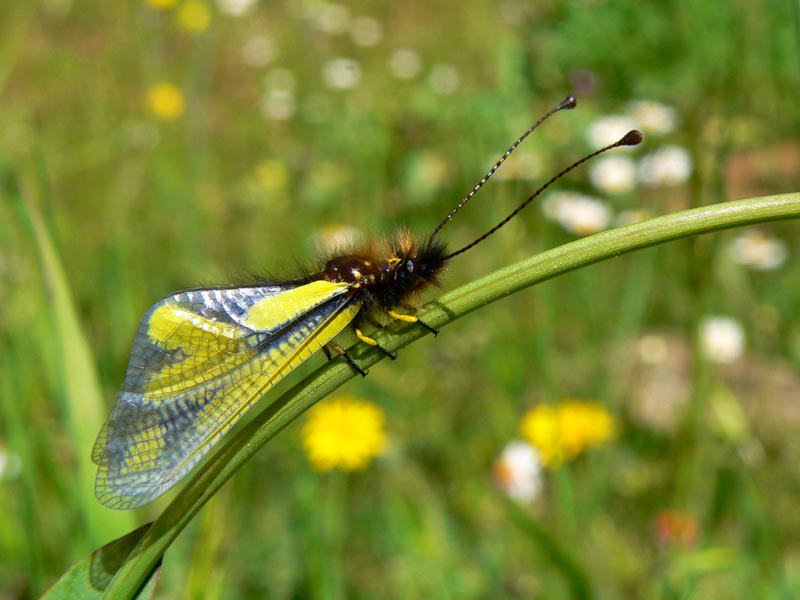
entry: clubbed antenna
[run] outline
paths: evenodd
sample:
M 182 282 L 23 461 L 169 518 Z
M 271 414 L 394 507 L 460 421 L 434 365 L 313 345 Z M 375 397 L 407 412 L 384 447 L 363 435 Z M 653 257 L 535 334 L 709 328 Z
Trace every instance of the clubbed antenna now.
M 510 214 L 496 225 L 471 243 L 454 252 L 446 256 L 446 260 L 465 252 L 480 243 L 505 225 L 519 213 L 536 198 L 540 195 L 554 183 L 565 175 L 584 163 L 612 149 L 623 146 L 635 146 L 642 142 L 643 138 L 643 134 L 637 130 L 631 130 L 618 141 L 593 152 L 572 164 L 554 176 L 537 190 Z
M 577 102 L 574 96 L 567 96 L 564 100 L 542 117 L 515 141 L 499 159 L 482 179 L 474 187 L 448 214 L 432 233 L 432 237 L 437 235 L 443 227 L 478 191 L 492 176 L 499 168 L 502 164 L 513 152 L 537 127 L 554 114 L 564 109 L 572 109 L 576 107 Z

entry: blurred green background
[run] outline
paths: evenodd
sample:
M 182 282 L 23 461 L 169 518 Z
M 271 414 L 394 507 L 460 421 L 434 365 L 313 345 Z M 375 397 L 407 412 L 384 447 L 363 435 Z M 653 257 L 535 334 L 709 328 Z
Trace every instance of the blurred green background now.
M 714 202 L 800 189 L 800 24 L 798 2 L 522 2 L 329 2 L 3 0 L 0 32 L 0 599 L 38 597 L 81 555 L 157 515 L 163 500 L 134 513 L 111 512 L 93 500 L 90 448 L 122 380 L 136 323 L 152 302 L 180 288 L 242 281 L 250 274 L 292 275 L 345 227 L 381 234 L 400 224 L 428 233 L 529 124 L 568 93 L 578 95 L 579 107 L 548 122 L 443 233 L 456 248 L 501 219 L 553 172 L 593 148 L 613 123 L 639 125 L 647 135 L 642 147 L 613 155 L 623 160 L 572 174 L 557 187 L 581 194 L 583 205 L 551 195 L 547 212 L 534 205 L 492 239 L 452 262 L 444 285 L 449 288 L 538 251 L 615 224 Z M 260 452 L 204 510 L 167 554 L 158 598 L 800 598 L 800 288 L 798 225 L 790 222 L 690 239 L 599 264 L 518 294 L 458 322 L 348 384 L 346 391 L 382 407 L 390 449 L 363 472 L 316 474 L 302 450 L 296 424 Z M 540 474 L 540 491 L 520 502 L 507 499 L 495 462 L 530 408 L 571 398 L 600 402 L 616 421 L 614 441 Z M 726 317 L 722 338 L 713 338 L 714 315 Z

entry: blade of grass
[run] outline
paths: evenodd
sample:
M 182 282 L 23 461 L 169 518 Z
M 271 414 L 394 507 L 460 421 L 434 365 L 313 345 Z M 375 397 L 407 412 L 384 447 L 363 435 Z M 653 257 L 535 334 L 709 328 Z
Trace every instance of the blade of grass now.
M 30 3 L 16 3 L 13 7 L 4 9 L 4 15 L 2 27 L 0 31 L 0 95 L 3 92 L 24 46 L 36 8 Z
M 21 375 L 0 378 L 0 435 L 7 444 L 9 449 L 19 457 L 21 465 L 19 492 L 21 510 L 17 515 L 15 520 L 23 533 L 20 539 L 22 549 L 16 553 L 14 560 L 23 566 L 30 574 L 32 580 L 40 581 L 46 571 L 43 545 L 37 543 L 37 534 L 41 533 L 36 514 L 37 482 L 31 472 L 36 464 L 36 453 L 35 440 L 28 435 L 29 423 L 25 417 L 22 388 L 24 388 L 22 381 L 25 371 L 17 357 L 8 351 L 0 360 L 0 373 L 15 374 Z M 8 341 L 2 338 L 3 343 Z
M 638 249 L 702 233 L 767 221 L 800 217 L 800 192 L 717 204 L 685 211 L 602 233 L 566 244 L 497 271 L 463 286 L 426 305 L 419 315 L 434 327 L 441 327 L 481 307 L 529 286 L 593 263 Z M 269 405 L 248 424 L 223 442 L 217 452 L 209 458 L 153 524 L 112 582 L 103 598 L 114 599 L 131 598 L 174 539 L 200 509 L 246 460 L 287 425 L 320 399 L 354 376 L 352 369 L 342 359 L 327 363 Z M 374 337 L 388 350 L 396 350 L 427 334 L 421 328 L 392 324 L 379 331 Z M 363 367 L 371 366 L 382 359 L 381 353 L 370 350 L 360 355 L 353 349 Z
M 49 293 L 49 304 L 54 327 L 52 343 L 56 344 L 56 355 L 59 359 L 58 379 L 60 386 L 56 391 L 62 396 L 77 457 L 78 470 L 75 494 L 87 527 L 87 532 L 93 547 L 133 526 L 133 518 L 127 515 L 115 515 L 99 508 L 93 493 L 94 487 L 95 468 L 88 458 L 95 438 L 104 420 L 105 405 L 94 364 L 94 360 L 75 308 L 67 278 L 56 249 L 41 215 L 33 200 L 21 191 L 15 178 L 9 176 L 7 180 L 8 196 L 28 228 L 37 251 L 43 277 Z
M 571 545 L 557 542 L 537 521 L 527 514 L 512 500 L 504 498 L 510 516 L 534 543 L 539 551 L 546 557 L 557 571 L 561 574 L 571 590 L 572 598 L 579 600 L 590 600 L 594 595 L 586 573 L 567 549 Z

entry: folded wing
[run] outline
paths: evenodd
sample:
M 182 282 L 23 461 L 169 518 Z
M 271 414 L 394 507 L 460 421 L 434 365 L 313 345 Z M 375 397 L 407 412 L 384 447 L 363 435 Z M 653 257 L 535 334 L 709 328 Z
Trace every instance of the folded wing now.
M 123 510 L 145 504 L 167 491 L 191 469 L 258 398 L 340 332 L 355 317 L 361 304 L 348 284 L 315 281 L 304 285 L 285 285 L 195 290 L 180 293 L 157 302 L 143 317 L 136 334 L 126 377 L 111 413 L 94 446 L 92 458 L 99 465 L 95 491 L 102 504 Z

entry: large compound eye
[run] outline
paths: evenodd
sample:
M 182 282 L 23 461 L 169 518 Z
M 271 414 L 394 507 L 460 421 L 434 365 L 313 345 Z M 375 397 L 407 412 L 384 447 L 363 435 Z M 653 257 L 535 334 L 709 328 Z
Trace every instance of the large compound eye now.
M 409 274 L 414 272 L 414 262 L 411 260 L 407 260 L 405 263 L 405 269 Z

